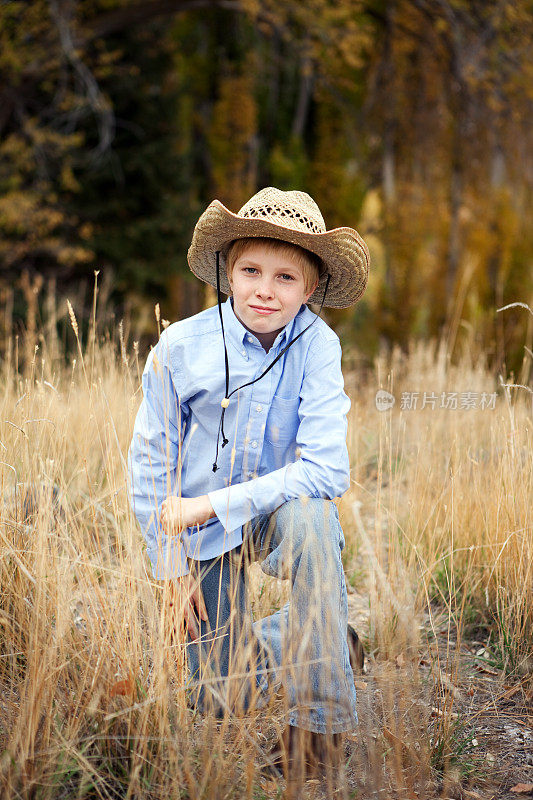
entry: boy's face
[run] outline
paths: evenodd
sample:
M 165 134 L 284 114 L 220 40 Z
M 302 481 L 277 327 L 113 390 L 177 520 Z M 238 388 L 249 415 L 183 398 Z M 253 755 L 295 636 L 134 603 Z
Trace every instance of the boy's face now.
M 263 346 L 268 350 L 271 346 L 280 330 L 296 316 L 302 304 L 307 301 L 315 289 L 316 285 L 309 292 L 305 291 L 304 279 L 301 267 L 287 255 L 282 256 L 268 251 L 261 244 L 250 248 L 236 260 L 229 281 L 233 296 L 235 314 L 244 326 L 256 335 Z

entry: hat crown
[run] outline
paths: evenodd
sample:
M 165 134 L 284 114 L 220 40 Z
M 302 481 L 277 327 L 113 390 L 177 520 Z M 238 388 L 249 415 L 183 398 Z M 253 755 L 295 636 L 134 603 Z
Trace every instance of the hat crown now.
M 259 191 L 239 210 L 238 215 L 244 218 L 256 218 L 263 219 L 275 224 L 297 231 L 318 234 L 326 232 L 326 226 L 318 205 L 307 193 L 299 191 L 283 191 L 270 186 Z

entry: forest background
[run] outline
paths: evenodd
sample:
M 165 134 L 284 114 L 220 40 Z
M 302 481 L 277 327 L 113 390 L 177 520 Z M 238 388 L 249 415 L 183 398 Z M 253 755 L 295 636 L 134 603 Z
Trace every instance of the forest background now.
M 368 291 L 355 310 L 329 313 L 328 320 L 370 360 L 382 344 L 406 346 L 413 339 L 445 336 L 451 352 L 464 345 L 484 351 L 492 368 L 518 371 L 533 334 L 531 316 L 514 307 L 499 315 L 495 310 L 516 300 L 531 304 L 533 293 L 533 229 L 531 225 L 533 170 L 533 112 L 532 6 L 530 0 L 389 0 L 262 0 L 34 0 L 30 3 L 14 1 L 0 3 L 0 281 L 4 344 L 16 325 L 22 333 L 32 307 L 43 314 L 50 295 L 71 296 L 83 325 L 83 307 L 89 320 L 94 272 L 98 270 L 102 300 L 116 320 L 130 313 L 136 338 L 151 343 L 155 332 L 154 303 L 159 301 L 162 316 L 171 320 L 197 312 L 209 299 L 187 269 L 186 253 L 197 216 L 215 196 L 235 212 L 261 186 L 308 190 L 321 207 L 328 227 L 354 225 L 370 244 L 372 267 Z

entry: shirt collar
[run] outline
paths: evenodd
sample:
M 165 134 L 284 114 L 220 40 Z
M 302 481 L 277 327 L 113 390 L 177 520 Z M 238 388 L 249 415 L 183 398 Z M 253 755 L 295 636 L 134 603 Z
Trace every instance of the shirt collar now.
M 226 337 L 239 352 L 241 352 L 247 336 L 252 334 L 242 324 L 236 316 L 233 307 L 232 298 L 230 296 L 222 305 L 223 316 L 225 332 Z M 302 305 L 298 313 L 278 334 L 269 352 L 273 351 L 289 342 L 296 318 L 305 310 L 306 306 Z

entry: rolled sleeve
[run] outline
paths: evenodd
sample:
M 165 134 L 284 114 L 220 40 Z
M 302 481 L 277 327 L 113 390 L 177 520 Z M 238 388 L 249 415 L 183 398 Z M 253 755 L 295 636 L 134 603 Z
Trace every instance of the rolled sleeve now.
M 301 454 L 297 460 L 267 474 L 242 483 L 209 492 L 209 498 L 216 515 L 228 532 L 236 529 L 255 516 L 273 511 L 286 501 L 304 496 L 331 499 L 342 495 L 348 489 L 350 481 L 348 452 L 346 444 L 347 424 L 347 414 L 350 407 L 350 401 L 345 392 L 341 366 L 341 350 L 338 338 L 331 337 L 318 348 L 309 352 L 301 388 L 298 413 L 299 423 L 294 438 Z

